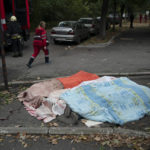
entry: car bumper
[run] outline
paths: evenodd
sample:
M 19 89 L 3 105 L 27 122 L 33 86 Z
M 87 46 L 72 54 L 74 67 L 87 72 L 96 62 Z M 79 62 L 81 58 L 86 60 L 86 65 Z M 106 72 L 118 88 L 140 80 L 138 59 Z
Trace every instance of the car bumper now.
M 72 42 L 77 40 L 77 37 L 73 35 L 64 35 L 66 36 L 62 35 L 51 35 L 51 38 L 56 41 L 67 41 Z
M 91 34 L 95 34 L 96 32 L 97 31 L 93 28 L 89 28 L 91 29 L 89 30 Z

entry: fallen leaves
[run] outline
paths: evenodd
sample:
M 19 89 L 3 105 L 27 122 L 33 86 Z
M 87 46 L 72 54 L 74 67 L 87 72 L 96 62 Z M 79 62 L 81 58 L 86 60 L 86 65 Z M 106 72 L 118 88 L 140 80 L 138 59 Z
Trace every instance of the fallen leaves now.
M 14 139 L 16 138 L 17 141 L 22 144 L 23 147 L 26 148 L 31 144 L 31 140 L 32 141 L 38 142 L 39 139 L 43 139 L 48 141 L 49 142 L 54 145 L 58 144 L 59 140 L 67 140 L 71 142 L 72 143 L 89 142 L 94 142 L 94 141 L 101 146 L 101 150 L 104 150 L 106 146 L 107 147 L 118 147 L 118 148 L 123 146 L 128 147 L 131 149 L 138 150 L 145 150 L 145 147 L 150 147 L 150 138 L 140 137 L 136 137 L 132 136 L 132 137 L 117 135 L 118 134 L 106 135 L 102 134 L 80 135 L 48 135 L 50 136 L 42 135 L 29 135 L 24 132 L 25 133 L 19 133 L 15 136 L 14 136 L 15 138 L 12 139 L 8 142 L 14 142 Z M 1 135 L 0 137 L 0 142 L 2 142 L 4 141 Z M 11 137 L 13 135 L 8 134 L 7 137 Z
M 23 145 L 24 147 L 25 148 L 29 145 L 26 143 Z
M 56 139 L 52 139 L 51 143 L 54 144 L 52 145 L 58 144 L 58 140 Z
M 3 91 L 1 91 L 0 96 L 3 95 L 9 94 L 10 92 L 5 90 Z
M 6 104 L 9 104 L 13 102 L 13 101 L 17 99 L 17 95 L 21 92 L 25 90 L 30 86 L 28 85 L 22 85 L 17 87 L 9 86 L 9 91 L 5 90 L 0 90 L 0 104 L 4 104 L 2 105 Z
M 40 80 L 42 78 L 38 77 L 37 76 L 37 80 Z
M 20 140 L 25 140 L 26 138 L 26 133 L 24 132 L 25 133 L 20 133 L 19 136 Z
M 2 104 L 10 104 L 16 96 L 12 93 L 8 91 L 0 91 L 0 97 L 2 101 Z
M 58 127 L 59 126 L 58 123 L 52 122 L 48 123 L 48 126 L 51 127 Z
M 130 137 L 118 135 L 117 134 L 111 135 L 107 135 L 101 134 L 103 135 L 98 134 L 96 135 L 52 135 L 48 136 L 49 142 L 53 144 L 58 144 L 58 141 L 61 140 L 70 140 L 72 144 L 73 143 L 79 143 L 84 141 L 85 142 L 90 142 L 94 141 L 98 143 L 103 146 L 116 147 L 120 147 L 124 145 L 129 146 L 127 147 L 132 148 L 136 150 L 144 150 L 143 147 L 144 145 L 150 146 L 150 138 L 138 137 L 133 137 L 135 136 Z
M 0 142 L 3 142 L 4 139 L 0 138 Z
M 150 127 L 146 127 L 148 128 L 145 128 L 146 132 L 150 133 Z
M 16 137 L 18 140 L 23 146 L 25 149 L 28 145 L 26 141 L 27 137 L 27 136 L 26 132 L 22 132 L 24 133 L 18 133 Z
M 42 136 L 36 135 L 29 135 L 25 133 L 27 132 L 22 132 L 24 133 L 19 133 L 14 137 L 19 140 L 17 141 L 20 142 L 23 146 L 25 148 L 29 146 L 28 141 L 31 140 L 35 142 L 39 141 L 37 140 Z

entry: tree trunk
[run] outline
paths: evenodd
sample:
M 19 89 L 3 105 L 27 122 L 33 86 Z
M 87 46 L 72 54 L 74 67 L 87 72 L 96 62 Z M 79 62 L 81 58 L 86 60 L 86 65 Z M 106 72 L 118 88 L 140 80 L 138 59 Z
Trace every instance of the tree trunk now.
M 119 17 L 121 17 L 120 20 L 121 18 L 120 25 L 118 26 L 122 27 L 122 20 L 125 7 L 124 3 L 123 5 L 122 3 L 120 13 L 121 16 Z
M 115 31 L 115 27 L 116 17 L 116 7 L 117 3 L 116 5 L 116 0 L 114 0 L 114 5 L 113 18 L 113 31 Z
M 101 22 L 100 35 L 103 39 L 106 37 L 106 19 L 108 8 L 109 0 L 103 0 L 102 7 L 101 11 L 102 9 L 101 14 Z
M 2 24 L 0 21 L 0 52 L 2 60 L 2 64 L 3 76 L 5 88 L 7 90 L 9 90 L 8 86 L 7 71 L 6 62 L 5 57 L 4 42 L 5 41 L 4 38 L 4 32 L 2 28 Z

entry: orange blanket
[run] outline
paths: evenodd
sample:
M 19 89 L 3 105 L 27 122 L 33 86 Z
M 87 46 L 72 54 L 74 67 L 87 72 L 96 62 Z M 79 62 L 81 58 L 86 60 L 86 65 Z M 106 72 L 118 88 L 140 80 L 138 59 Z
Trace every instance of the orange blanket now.
M 63 84 L 64 88 L 72 88 L 80 84 L 81 82 L 90 80 L 94 80 L 100 77 L 95 74 L 90 73 L 83 71 L 81 71 L 71 76 L 62 78 L 56 78 Z

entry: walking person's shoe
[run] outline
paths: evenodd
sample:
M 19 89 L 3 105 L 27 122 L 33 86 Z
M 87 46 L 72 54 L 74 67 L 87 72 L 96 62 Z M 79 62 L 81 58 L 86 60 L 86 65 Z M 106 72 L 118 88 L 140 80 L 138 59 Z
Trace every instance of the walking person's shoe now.
M 34 60 L 35 59 L 31 57 L 29 60 L 30 61 L 26 64 L 28 68 L 31 68 L 31 64 L 32 64 Z
M 51 63 L 51 60 L 50 62 L 49 57 L 45 57 L 45 63 L 47 64 Z

